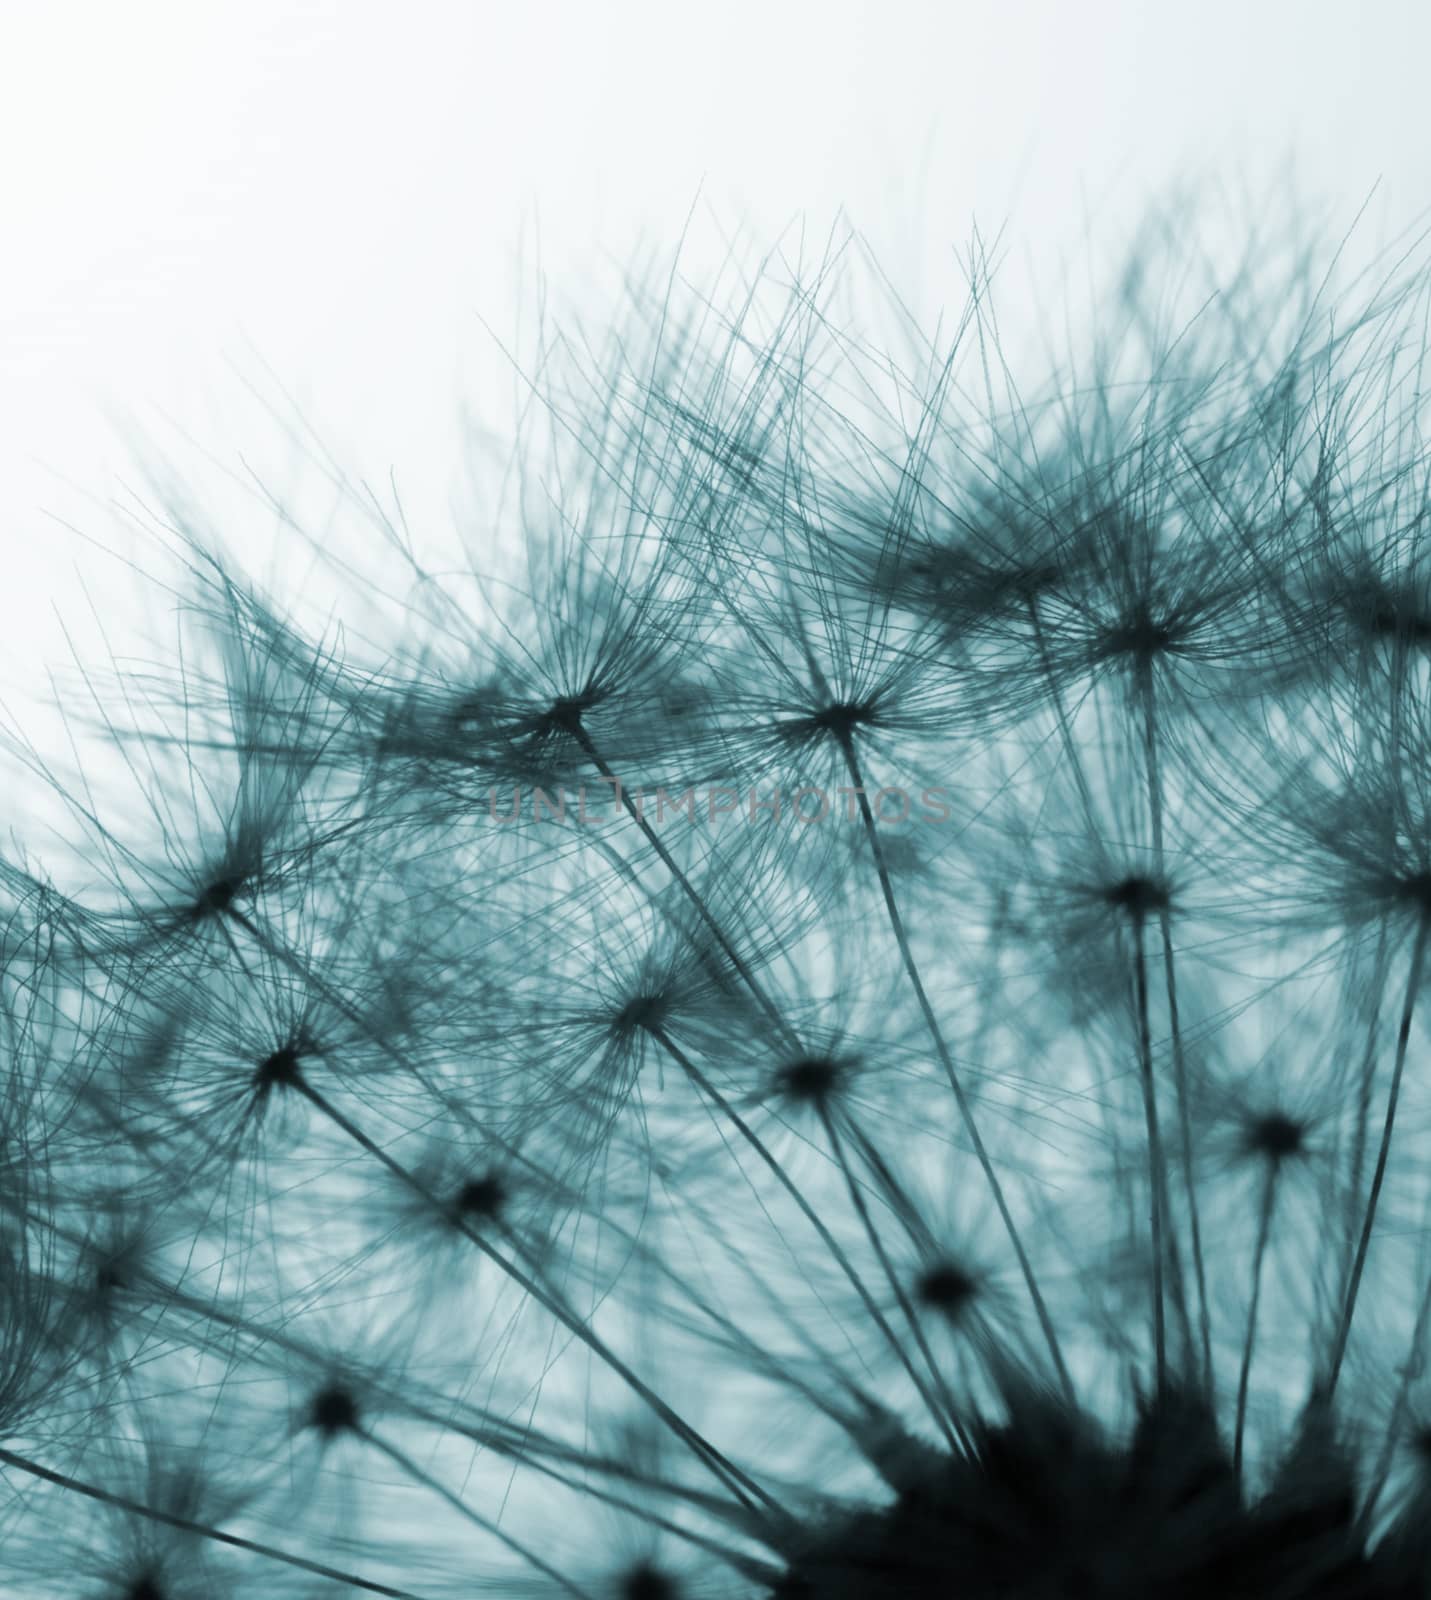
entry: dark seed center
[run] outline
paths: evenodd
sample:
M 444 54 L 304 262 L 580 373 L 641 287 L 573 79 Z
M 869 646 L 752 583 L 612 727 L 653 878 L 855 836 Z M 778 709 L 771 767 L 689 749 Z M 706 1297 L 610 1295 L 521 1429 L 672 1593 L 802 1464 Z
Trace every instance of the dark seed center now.
M 678 1587 L 672 1578 L 650 1563 L 642 1562 L 626 1574 L 621 1581 L 620 1594 L 622 1600 L 678 1600 Z
M 1253 1146 L 1258 1152 L 1275 1160 L 1283 1159 L 1297 1154 L 1301 1148 L 1304 1135 L 1303 1126 L 1283 1113 L 1273 1112 L 1260 1117 L 1253 1127 L 1252 1138 Z
M 579 731 L 582 716 L 595 705 L 599 697 L 595 691 L 586 691 L 577 695 L 560 696 L 553 701 L 547 713 L 546 719 L 550 727 L 556 730 L 572 733 Z
M 1431 914 L 1431 871 L 1418 871 L 1401 878 L 1398 885 L 1399 898 L 1417 907 L 1425 914 Z
M 857 727 L 873 719 L 874 707 L 870 702 L 838 702 L 822 708 L 807 719 L 810 727 L 839 736 L 846 736 Z
M 614 1028 L 620 1032 L 630 1032 L 659 1025 L 666 1009 L 664 997 L 654 994 L 642 994 L 634 997 L 619 1009 L 613 1020 Z
M 1104 648 L 1110 654 L 1130 655 L 1145 660 L 1172 648 L 1178 640 L 1178 634 L 1170 624 L 1157 622 L 1150 618 L 1136 618 L 1112 627 L 1104 637 Z
M 211 883 L 198 895 L 193 908 L 195 917 L 218 915 L 228 909 L 238 894 L 242 884 L 240 879 L 226 876 Z
M 124 1290 L 127 1286 L 126 1279 L 117 1264 L 106 1262 L 98 1265 L 94 1276 L 95 1286 L 100 1295 L 107 1295 Z
M 788 1064 L 781 1068 L 777 1076 L 781 1092 L 791 1100 L 804 1103 L 816 1103 L 829 1097 L 836 1088 L 840 1075 L 840 1064 L 826 1057 L 807 1057 Z
M 358 1424 L 358 1408 L 355 1399 L 347 1389 L 336 1383 L 325 1387 L 314 1396 L 309 1406 L 309 1420 L 312 1426 L 322 1433 L 330 1435 L 355 1430 Z
M 472 1217 L 495 1219 L 504 1208 L 507 1198 L 505 1186 L 496 1175 L 487 1174 L 465 1182 L 459 1190 L 456 1203 L 459 1214 L 465 1218 Z
M 977 1295 L 978 1285 L 972 1276 L 954 1263 L 943 1262 L 928 1268 L 919 1276 L 915 1288 L 917 1301 L 929 1308 L 948 1315 L 957 1314 Z
M 1170 897 L 1165 886 L 1150 877 L 1132 875 L 1106 889 L 1104 897 L 1109 905 L 1135 918 L 1139 918 L 1169 909 Z
M 274 1051 L 259 1064 L 254 1075 L 256 1085 L 262 1090 L 266 1091 L 276 1087 L 292 1088 L 300 1081 L 298 1049 L 291 1045 L 286 1045 Z
M 1431 621 L 1410 607 L 1383 600 L 1374 607 L 1368 620 L 1369 630 L 1374 636 L 1395 639 L 1421 646 L 1431 645 Z

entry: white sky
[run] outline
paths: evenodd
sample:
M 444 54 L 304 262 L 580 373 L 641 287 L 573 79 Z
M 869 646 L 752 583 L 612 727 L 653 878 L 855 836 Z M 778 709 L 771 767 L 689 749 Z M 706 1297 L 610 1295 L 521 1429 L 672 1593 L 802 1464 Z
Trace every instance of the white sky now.
M 262 452 L 264 428 L 235 375 L 268 364 L 354 470 L 380 478 L 392 467 L 440 506 L 453 473 L 455 404 L 499 367 L 479 316 L 500 332 L 512 317 L 534 237 L 556 290 L 579 300 L 599 260 L 626 261 L 640 244 L 670 249 L 698 193 L 703 204 L 691 251 L 714 251 L 724 227 L 758 243 L 801 221 L 817 236 L 843 206 L 900 275 L 915 276 L 932 306 L 974 216 L 1034 255 L 1063 249 L 1086 225 L 1129 214 L 1175 176 L 1256 187 L 1289 161 L 1301 192 L 1346 222 L 1379 183 L 1368 230 L 1384 234 L 1419 216 L 1431 197 L 1425 78 L 1431 55 L 1431 8 L 1421 0 L 1199 0 L 999 0 L 759 0 L 696 7 L 678 0 L 588 0 L 584 3 L 330 0 L 0 0 L 0 472 L 8 670 L 22 670 L 52 598 L 72 611 L 74 566 L 92 574 L 92 555 L 52 520 L 58 513 L 105 537 L 105 513 L 76 494 L 110 495 L 125 456 L 105 418 L 172 416 L 224 462 Z

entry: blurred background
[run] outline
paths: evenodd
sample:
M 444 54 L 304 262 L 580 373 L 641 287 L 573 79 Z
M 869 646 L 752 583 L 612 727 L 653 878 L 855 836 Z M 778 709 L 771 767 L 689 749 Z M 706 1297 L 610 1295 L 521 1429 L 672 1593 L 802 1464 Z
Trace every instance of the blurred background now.
M 489 0 L 130 0 L 4 0 L 0 74 L 0 459 L 7 622 L 0 659 L 11 689 L 64 644 L 53 618 L 106 614 L 87 539 L 122 545 L 111 504 L 132 494 L 135 441 L 163 448 L 180 473 L 251 474 L 284 495 L 291 439 L 264 410 L 286 395 L 345 468 L 380 481 L 395 473 L 412 516 L 444 517 L 459 465 L 461 404 L 498 416 L 533 288 L 593 316 L 627 265 L 674 257 L 697 278 L 735 249 L 818 257 L 833 230 L 855 229 L 924 318 L 957 311 L 965 286 L 957 261 L 975 226 L 1021 272 L 1106 252 L 1149 203 L 1214 192 L 1252 216 L 1290 195 L 1369 253 L 1416 234 L 1431 195 L 1431 143 L 1424 135 L 1424 69 L 1431 56 L 1431 8 L 1416 0 L 1207 0 L 1186 7 L 1136 0 L 743 0 L 712 7 L 645 0 L 510 5 Z M 264 564 L 275 520 L 256 517 L 226 532 Z

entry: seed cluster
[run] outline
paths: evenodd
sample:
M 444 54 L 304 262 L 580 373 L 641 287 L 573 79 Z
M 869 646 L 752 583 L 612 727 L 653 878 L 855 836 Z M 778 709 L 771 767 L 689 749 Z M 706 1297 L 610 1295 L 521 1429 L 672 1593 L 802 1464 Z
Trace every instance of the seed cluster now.
M 885 343 L 831 311 L 833 275 L 759 283 L 731 316 L 637 289 L 606 344 L 557 342 L 532 380 L 517 450 L 456 559 L 436 560 L 393 502 L 338 480 L 342 528 L 325 546 L 350 608 L 340 629 L 276 599 L 168 497 L 180 643 L 145 662 L 83 660 L 61 736 L 8 747 L 44 789 L 53 826 L 0 861 L 4 1084 L 0 1108 L 0 1590 L 153 1600 L 252 1594 L 562 1595 L 584 1600 L 913 1600 L 949 1596 L 1413 1596 L 1431 1584 L 1426 968 L 1431 926 L 1431 721 L 1424 273 L 1349 283 L 1237 270 L 1191 316 L 1150 298 L 1175 251 L 1130 275 L 1089 342 L 1032 388 L 1013 372 L 982 275 L 952 337 L 933 343 L 884 305 Z M 688 793 L 842 795 L 813 818 L 771 805 L 648 805 Z M 591 790 L 600 814 L 519 800 Z

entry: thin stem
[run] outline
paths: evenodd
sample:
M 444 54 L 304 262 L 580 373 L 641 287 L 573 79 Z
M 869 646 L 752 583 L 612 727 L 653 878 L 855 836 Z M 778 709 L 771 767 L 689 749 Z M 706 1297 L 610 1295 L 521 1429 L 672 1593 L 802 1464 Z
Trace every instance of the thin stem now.
M 365 1428 L 359 1428 L 356 1435 L 389 1459 L 414 1481 L 439 1497 L 466 1520 L 495 1538 L 514 1554 L 578 1600 L 594 1600 L 594 1596 L 567 1577 L 490 1519 L 475 1510 L 421 1467 L 401 1449 Z
M 1388 928 L 1384 919 L 1379 927 L 1375 965 L 1376 981 L 1371 998 L 1372 1008 L 1359 1078 L 1353 1137 L 1352 1165 L 1348 1187 L 1348 1221 L 1344 1275 L 1349 1274 L 1355 1246 L 1356 1211 L 1361 1192 L 1368 1147 L 1371 1109 L 1375 1076 L 1377 1038 L 1386 980 L 1386 951 Z
M 899 1359 L 936 1419 L 941 1419 L 941 1413 L 913 1367 L 906 1352 L 844 1250 L 763 1140 L 700 1068 L 658 1024 L 647 1024 L 647 1030 L 698 1088 L 722 1113 L 770 1171 L 814 1228 L 828 1251 L 858 1295 L 864 1308 Z
M 1149 1169 L 1150 1224 L 1153 1266 L 1152 1300 L 1156 1375 L 1159 1391 L 1166 1387 L 1166 1367 L 1164 1218 L 1166 1202 L 1164 1164 L 1153 1071 L 1145 953 L 1144 923 L 1140 914 L 1134 917 L 1134 1002 L 1138 1035 L 1139 1077 L 1143 1101 Z
M 577 721 L 572 734 L 604 779 L 614 785 L 621 803 L 685 895 L 779 1036 L 791 1041 L 791 1030 L 721 927 L 704 900 L 629 795 L 584 728 Z M 941 1428 L 948 1435 L 948 1422 L 903 1350 L 845 1256 L 809 1206 L 750 1129 L 706 1080 L 705 1085 L 745 1137 L 761 1154 L 817 1229 L 894 1349 Z M 903 1291 L 896 1285 L 888 1260 L 873 1235 L 869 1218 L 857 1202 L 864 1224 L 898 1299 L 905 1305 Z M 653 1029 L 653 1034 L 689 1073 L 697 1071 L 664 1033 Z M 912 1319 L 912 1307 L 905 1310 Z
M 1395 1401 L 1392 1407 L 1376 1469 L 1364 1500 L 1358 1524 L 1363 1539 L 1369 1530 L 1377 1503 L 1389 1476 L 1398 1433 L 1408 1402 L 1412 1385 L 1424 1367 L 1422 1349 L 1431 1320 L 1431 1275 L 1427 1275 L 1410 1343 L 1410 1354 L 1400 1368 L 1400 1380 Z
M 1172 1267 L 1173 1289 L 1184 1338 L 1192 1343 L 1192 1326 L 1188 1319 L 1188 1300 L 1183 1290 L 1183 1268 L 1167 1220 L 1172 1207 L 1167 1187 L 1167 1156 L 1162 1145 L 1162 1124 L 1157 1113 L 1157 1083 L 1152 1072 L 1152 1025 L 1148 1000 L 1148 941 L 1142 914 L 1133 916 L 1133 1008 L 1138 1028 L 1138 1080 L 1143 1091 L 1143 1121 L 1148 1137 L 1149 1224 L 1152 1234 L 1152 1338 L 1159 1390 L 1167 1384 L 1167 1279 L 1164 1271 Z
M 1177 1102 L 1182 1163 L 1198 1304 L 1205 1387 L 1211 1391 L 1212 1371 L 1210 1317 L 1196 1184 L 1191 1115 L 1176 982 L 1170 911 L 1165 904 L 1160 910 L 1159 919 Z M 1157 735 L 1155 692 L 1151 661 L 1141 660 L 1137 676 L 1143 712 L 1144 762 L 1154 869 L 1161 880 L 1165 873 L 1164 803 Z
M 853 1205 L 923 1359 L 941 1390 L 941 1404 L 936 1406 L 934 1399 L 912 1371 L 912 1363 L 906 1364 L 911 1377 L 951 1445 L 957 1442 L 949 1421 L 953 1414 L 953 1406 L 912 1303 L 896 1272 L 875 1226 L 863 1193 L 851 1170 L 835 1120 L 826 1106 L 820 1105 L 819 1117 L 832 1146 Z M 969 1441 L 965 1438 L 959 1442 L 967 1449 Z
M 664 1258 L 615 1222 L 608 1226 L 641 1259 L 643 1266 L 668 1282 L 726 1337 L 727 1346 L 760 1371 L 776 1375 L 778 1380 L 840 1426 L 847 1426 L 847 1417 L 812 1385 L 741 1329 L 669 1265 Z M 779 1297 L 772 1294 L 766 1282 L 722 1240 L 716 1242 L 732 1259 L 733 1265 L 745 1271 L 782 1321 L 818 1358 L 824 1356 Z M 708 1215 L 687 1196 L 681 1203 L 708 1224 Z
M 1194 1150 L 1185 1053 L 1182 1035 L 1169 912 L 1164 908 L 1160 913 L 1160 928 L 1175 1082 L 1179 1114 L 1180 1150 L 1189 1218 L 1190 1240 L 1198 1302 L 1199 1335 L 1202 1348 L 1204 1385 L 1211 1392 L 1213 1381 L 1211 1342 L 1211 1322 L 1194 1163 Z
M 1279 1169 L 1274 1158 L 1268 1165 L 1262 1190 L 1257 1237 L 1254 1252 L 1247 1324 L 1240 1368 L 1236 1407 L 1233 1456 L 1233 1473 L 1241 1474 L 1245 1419 L 1254 1349 L 1264 1261 L 1275 1207 Z
M 625 1463 L 593 1455 L 542 1435 L 528 1425 L 517 1429 L 476 1407 L 482 1425 L 456 1414 L 449 1403 L 440 1411 L 407 1393 L 398 1393 L 372 1373 L 363 1372 L 363 1385 L 403 1416 L 457 1434 L 524 1467 L 573 1488 L 573 1481 L 544 1462 L 543 1454 L 667 1495 L 715 1517 L 729 1519 L 731 1507 L 690 1487 L 639 1474 Z M 317 1370 L 325 1363 L 324 1353 L 279 1328 L 257 1324 L 215 1302 L 188 1293 L 141 1268 L 133 1274 L 135 1282 L 146 1284 L 160 1302 L 159 1316 L 172 1307 L 202 1322 L 210 1322 L 252 1341 L 258 1348 L 272 1345 Z M 653 1512 L 594 1487 L 589 1480 L 580 1484 L 580 1492 L 603 1500 L 673 1534 L 714 1550 L 715 1546 Z M 80 1247 L 87 1242 L 84 1236 L 46 1219 L 28 1218 L 67 1242 Z M 796 1384 L 814 1405 L 826 1407 L 820 1397 L 791 1374 L 782 1374 L 785 1382 Z M 729 1332 L 735 1326 L 697 1298 L 697 1305 Z M 198 1348 L 218 1348 L 191 1329 L 185 1336 L 198 1342 Z M 839 1421 L 838 1411 L 828 1407 L 827 1414 Z M 695 1292 L 680 1284 L 694 1299 Z
M 604 779 L 613 784 L 624 808 L 673 877 L 777 1033 L 787 1041 L 792 1039 L 791 1030 L 719 925 L 703 899 L 629 795 L 584 728 L 577 724 L 573 734 Z M 941 1429 L 953 1442 L 945 1414 L 916 1373 L 905 1352 L 836 1243 L 749 1128 L 705 1080 L 705 1091 L 715 1096 L 728 1116 L 779 1176 L 808 1219 L 812 1221 L 891 1344 Z M 855 1203 L 890 1284 L 912 1322 L 913 1313 L 895 1279 L 885 1253 L 875 1236 L 869 1219 L 846 1172 Z M 656 1030 L 653 1035 L 672 1053 L 687 1072 L 696 1071 L 665 1035 Z M 916 1338 L 925 1345 L 916 1327 Z M 925 1359 L 933 1361 L 925 1347 Z
M 302 1570 L 321 1577 L 395 1600 L 426 1600 L 421 1595 L 374 1581 L 213 1527 L 209 1525 L 163 1510 L 46 1467 L 16 1452 L 0 1447 L 0 1462 L 87 1498 L 122 1510 L 150 1521 L 174 1528 Z
M 770 1509 L 777 1509 L 771 1498 L 662 1400 L 559 1296 L 493 1248 L 424 1185 L 300 1075 L 295 1073 L 291 1085 L 323 1114 L 464 1235 L 504 1273 L 600 1359 L 642 1399 L 659 1418 L 748 1509 L 753 1509 L 752 1496 Z
M 766 1016 L 778 1035 L 787 1040 L 792 1038 L 790 1029 L 744 959 L 727 936 L 705 901 L 641 811 L 631 800 L 627 790 L 578 720 L 572 726 L 572 735 L 604 779 L 614 785 L 620 802 L 689 901 L 721 951 Z
M 1025 606 L 1030 616 L 1041 665 L 1048 683 L 1061 743 L 1083 806 L 1085 816 L 1091 818 L 1093 814 L 1092 800 L 1073 736 L 1071 723 L 1062 692 L 1049 652 L 1036 599 L 1032 594 L 1025 597 Z
M 703 899 L 629 795 L 584 728 L 577 722 L 572 733 L 604 779 L 613 784 L 622 804 L 690 902 L 779 1036 L 788 1041 L 792 1040 L 791 1030 L 720 926 Z M 845 1256 L 804 1199 L 751 1130 L 661 1029 L 651 1032 L 686 1071 L 702 1081 L 706 1092 L 711 1095 L 781 1180 L 809 1220 L 818 1228 L 824 1241 L 896 1352 L 938 1424 L 948 1437 L 948 1422 L 901 1346 Z M 864 1224 L 898 1299 L 904 1298 L 892 1275 L 888 1260 L 873 1235 L 868 1217 L 857 1201 Z
M 1324 1392 L 1328 1398 L 1334 1392 L 1344 1360 L 1388 1161 L 1416 1000 L 1421 981 L 1428 937 L 1431 932 L 1431 914 L 1421 913 L 1414 939 L 1383 1128 L 1361 1231 L 1344 1298 L 1342 1315 L 1329 1360 Z
M 1071 1401 L 1075 1394 L 1051 1317 L 1000 1182 L 977 1125 L 977 1121 L 919 973 L 898 906 L 884 852 L 865 789 L 863 773 L 851 738 L 846 734 L 839 740 L 857 797 L 863 825 L 869 841 L 891 928 L 926 1026 L 952 1090 L 960 1115 L 1017 1259 L 1065 1396 Z

